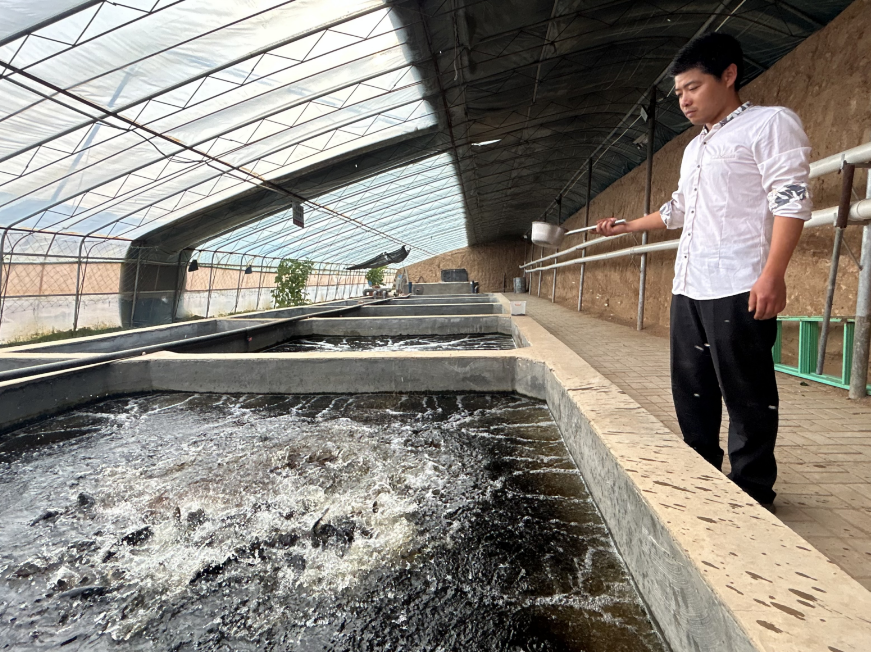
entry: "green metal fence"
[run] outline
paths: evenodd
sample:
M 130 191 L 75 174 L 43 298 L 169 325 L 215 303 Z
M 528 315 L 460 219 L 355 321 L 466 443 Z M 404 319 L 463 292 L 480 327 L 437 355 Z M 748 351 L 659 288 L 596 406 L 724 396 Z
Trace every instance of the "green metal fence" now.
M 841 371 L 840 376 L 828 374 L 816 374 L 820 327 L 824 317 L 778 317 L 777 338 L 772 351 L 776 370 L 805 379 L 844 389 L 849 389 L 851 373 L 854 329 L 854 318 L 837 318 L 832 320 L 832 330 L 839 321 L 843 328 Z M 783 353 L 782 348 L 784 323 L 797 322 L 799 327 L 798 336 L 797 367 L 783 363 Z M 867 388 L 871 393 L 871 384 Z

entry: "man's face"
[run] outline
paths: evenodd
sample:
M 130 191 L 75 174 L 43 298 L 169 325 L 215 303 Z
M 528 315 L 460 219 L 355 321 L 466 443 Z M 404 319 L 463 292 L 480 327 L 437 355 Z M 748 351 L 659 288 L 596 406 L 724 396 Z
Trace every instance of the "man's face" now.
M 727 106 L 734 93 L 735 67 L 733 63 L 724 73 L 722 79 L 704 72 L 700 69 L 694 68 L 675 76 L 675 91 L 680 103 L 681 110 L 694 126 L 713 122 L 723 112 L 723 107 Z

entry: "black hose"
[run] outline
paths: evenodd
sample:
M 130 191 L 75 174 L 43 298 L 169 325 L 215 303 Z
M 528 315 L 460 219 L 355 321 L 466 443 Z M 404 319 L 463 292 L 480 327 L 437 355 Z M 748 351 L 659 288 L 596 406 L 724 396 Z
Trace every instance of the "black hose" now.
M 0 382 L 14 380 L 26 377 L 130 358 L 163 351 L 179 351 L 209 343 L 210 344 L 243 336 L 247 339 L 254 333 L 311 318 L 343 314 L 367 306 L 380 304 L 394 300 L 394 298 L 386 298 L 292 317 L 254 326 L 180 340 L 96 355 L 10 370 L 0 372 Z

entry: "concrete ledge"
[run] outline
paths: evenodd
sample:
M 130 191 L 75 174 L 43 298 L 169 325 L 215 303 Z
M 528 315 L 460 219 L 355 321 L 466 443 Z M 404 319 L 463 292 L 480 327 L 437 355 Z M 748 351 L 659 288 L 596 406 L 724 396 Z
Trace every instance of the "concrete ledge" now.
M 538 364 L 519 360 L 515 376 L 525 384 L 516 388 L 546 398 L 574 460 L 581 471 L 648 606 L 675 652 L 716 650 L 790 652 L 857 652 L 871 650 L 871 594 L 707 463 L 644 409 L 530 318 L 514 318 L 528 339 Z
M 8 354 L 0 356 L 0 371 L 4 371 L 29 367 L 37 365 L 59 362 L 78 357 L 83 357 L 90 354 L 75 354 L 61 355 L 42 353 L 22 353 L 18 354 Z
M 117 351 L 215 333 L 219 328 L 217 318 L 183 323 L 170 324 L 90 336 L 54 342 L 23 345 L 4 349 L 0 356 L 12 353 L 100 353 Z
M 151 391 L 152 385 L 149 375 L 148 362 L 143 358 L 130 361 L 98 364 L 80 368 L 72 372 L 59 372 L 0 383 L 0 434 L 33 420 L 59 413 L 76 407 L 112 396 Z M 0 448 L 6 448 L 6 438 L 0 436 Z
M 480 302 L 478 303 L 425 304 L 364 306 L 356 314 L 360 316 L 432 316 L 457 315 L 503 314 L 503 308 L 499 303 L 489 302 Z
M 436 320 L 426 317 L 409 316 L 383 317 L 314 318 L 299 323 L 299 334 L 307 336 L 363 336 L 444 335 L 498 333 L 509 335 L 514 335 L 510 317 L 503 315 L 482 315 L 480 316 L 443 316 Z
M 184 356 L 172 354 L 157 354 L 149 361 L 151 385 L 155 391 L 200 391 L 222 393 L 317 393 L 432 392 L 472 391 L 489 392 L 511 392 L 514 386 L 514 358 L 510 355 L 494 356 L 471 352 L 453 352 L 439 354 L 412 354 L 385 356 L 379 353 L 329 354 L 252 354 L 246 357 L 247 364 L 240 368 L 238 357 L 233 355 L 197 356 Z

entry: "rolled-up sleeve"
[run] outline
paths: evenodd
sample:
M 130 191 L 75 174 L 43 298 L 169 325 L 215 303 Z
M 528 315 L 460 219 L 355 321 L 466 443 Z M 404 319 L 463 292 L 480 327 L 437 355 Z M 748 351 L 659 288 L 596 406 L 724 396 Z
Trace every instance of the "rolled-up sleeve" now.
M 660 207 L 659 211 L 661 218 L 667 229 L 677 229 L 683 227 L 685 219 L 685 200 L 680 183 L 678 189 L 674 192 L 671 199 Z
M 754 140 L 753 151 L 767 196 L 770 211 L 775 215 L 807 220 L 811 217 L 812 201 L 808 185 L 810 168 L 809 161 L 811 148 L 800 119 L 795 113 L 787 109 L 783 109 L 775 114 Z

